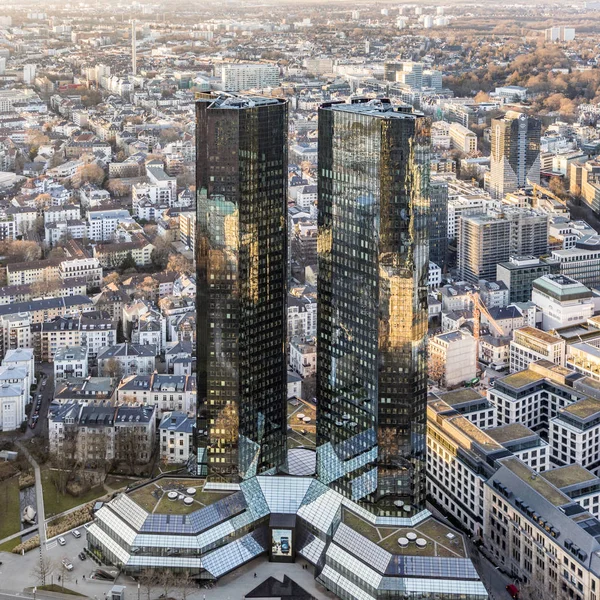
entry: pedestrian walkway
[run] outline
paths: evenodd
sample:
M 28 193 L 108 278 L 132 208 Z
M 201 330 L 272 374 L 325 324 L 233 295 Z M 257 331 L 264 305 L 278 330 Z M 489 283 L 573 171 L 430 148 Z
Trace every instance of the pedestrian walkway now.
M 41 472 L 38 464 L 24 445 L 20 442 L 16 440 L 15 444 L 24 454 L 34 469 L 36 493 L 38 527 L 38 531 L 40 538 L 40 543 L 42 548 L 46 540 L 46 524 L 42 483 Z

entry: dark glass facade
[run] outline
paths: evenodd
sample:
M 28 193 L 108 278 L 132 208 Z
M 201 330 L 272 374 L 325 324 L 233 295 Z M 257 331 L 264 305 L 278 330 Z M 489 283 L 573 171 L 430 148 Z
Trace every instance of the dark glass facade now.
M 439 179 L 432 179 L 430 187 L 429 237 L 429 243 L 430 261 L 436 263 L 444 272 L 447 263 L 448 245 L 448 186 L 447 182 Z
M 320 480 L 348 497 L 381 514 L 408 514 L 424 505 L 425 489 L 427 363 L 426 356 L 427 306 L 430 121 L 423 116 L 392 107 L 387 101 L 358 101 L 351 104 L 325 104 L 319 110 L 319 280 L 317 400 L 317 472 Z
M 196 439 L 200 474 L 219 475 L 234 481 L 274 470 L 286 460 L 286 344 L 287 186 L 287 103 L 282 100 L 256 97 L 206 96 L 197 101 L 197 245 L 196 250 L 198 331 L 197 344 L 198 398 Z

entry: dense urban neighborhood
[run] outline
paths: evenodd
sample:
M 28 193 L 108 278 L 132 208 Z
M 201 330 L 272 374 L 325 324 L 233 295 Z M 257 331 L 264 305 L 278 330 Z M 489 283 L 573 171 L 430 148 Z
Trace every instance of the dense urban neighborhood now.
M 48 2 L 42 5 L 28 1 L 0 8 L 0 598 L 146 600 L 239 600 L 246 598 L 374 600 L 598 600 L 600 594 L 600 2 L 421 2 L 226 0 L 222 2 Z

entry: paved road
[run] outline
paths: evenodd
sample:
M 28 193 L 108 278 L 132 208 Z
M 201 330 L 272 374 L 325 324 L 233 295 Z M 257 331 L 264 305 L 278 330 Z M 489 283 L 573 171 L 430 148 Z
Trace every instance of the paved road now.
M 40 469 L 38 464 L 22 442 L 17 441 L 16 444 L 25 455 L 30 463 L 34 467 L 36 492 L 37 512 L 40 540 L 42 548 L 44 547 L 46 539 L 45 521 L 46 523 L 43 494 L 42 481 Z
M 32 415 L 39 395 L 43 398 L 39 414 L 39 418 L 37 423 L 35 429 L 31 429 L 28 422 L 27 430 L 22 439 L 29 439 L 35 436 L 42 436 L 47 439 L 48 426 L 47 428 L 47 418 L 48 408 L 54 396 L 53 364 L 43 363 L 36 363 L 36 369 L 43 373 L 42 378 L 36 390 L 32 395 L 33 400 Z

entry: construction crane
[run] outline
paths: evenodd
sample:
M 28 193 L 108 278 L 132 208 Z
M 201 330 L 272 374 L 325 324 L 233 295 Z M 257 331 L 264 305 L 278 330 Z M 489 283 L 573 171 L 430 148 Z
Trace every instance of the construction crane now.
M 473 304 L 474 328 L 473 334 L 476 340 L 478 341 L 480 337 L 480 330 L 481 314 L 483 313 L 486 317 L 489 323 L 500 336 L 504 336 L 504 332 L 500 326 L 496 322 L 491 315 L 482 300 L 478 292 L 472 292 L 468 295 L 471 297 Z

